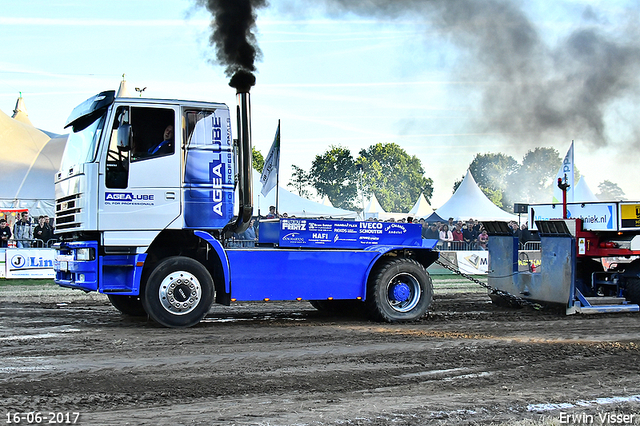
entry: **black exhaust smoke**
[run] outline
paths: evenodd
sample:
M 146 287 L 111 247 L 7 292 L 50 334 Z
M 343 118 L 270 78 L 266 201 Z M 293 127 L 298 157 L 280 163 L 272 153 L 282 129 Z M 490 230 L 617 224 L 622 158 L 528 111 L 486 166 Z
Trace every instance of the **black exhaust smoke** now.
M 218 63 L 226 67 L 225 72 L 230 79 L 229 85 L 236 88 L 238 92 L 248 92 L 255 83 L 255 77 L 253 73 L 256 71 L 255 62 L 261 55 L 255 36 L 252 32 L 256 26 L 256 9 L 267 6 L 266 0 L 198 0 L 198 4 L 203 5 L 214 16 L 211 25 L 213 33 L 210 38 L 210 44 L 216 48 L 216 56 Z
M 251 117 L 249 91 L 256 81 L 254 73 L 256 71 L 255 62 L 261 53 L 257 45 L 255 36 L 251 31 L 255 28 L 256 16 L 255 9 L 267 5 L 266 0 L 198 0 L 198 4 L 205 6 L 213 16 L 211 25 L 213 32 L 210 38 L 210 44 L 216 47 L 216 57 L 219 63 L 226 66 L 225 73 L 230 78 L 229 85 L 237 90 L 238 148 L 238 156 L 240 171 L 238 178 L 239 210 L 236 221 L 227 225 L 224 230 L 225 237 L 229 237 L 235 233 L 241 233 L 248 228 L 253 212 Z

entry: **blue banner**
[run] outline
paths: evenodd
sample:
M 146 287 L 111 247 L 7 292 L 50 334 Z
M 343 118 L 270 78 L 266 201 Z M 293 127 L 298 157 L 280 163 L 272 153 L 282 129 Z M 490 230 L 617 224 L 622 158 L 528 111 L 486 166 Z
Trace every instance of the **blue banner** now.
M 380 245 L 395 245 L 421 247 L 422 243 L 421 232 L 421 226 L 417 224 L 367 221 L 363 222 L 353 221 L 337 221 L 306 219 L 280 219 L 280 227 L 279 246 L 284 247 L 314 247 L 352 249 L 360 249 L 371 246 Z

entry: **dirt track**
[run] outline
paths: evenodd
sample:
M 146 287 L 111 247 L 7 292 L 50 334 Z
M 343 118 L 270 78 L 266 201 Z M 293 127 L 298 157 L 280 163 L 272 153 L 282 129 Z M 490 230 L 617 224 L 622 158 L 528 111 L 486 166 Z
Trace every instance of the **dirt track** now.
M 128 319 L 119 314 L 101 295 L 87 295 L 60 289 L 45 296 L 14 296 L 5 288 L 0 294 L 0 398 L 4 425 L 8 414 L 34 411 L 81 413 L 76 425 L 273 425 L 577 424 L 562 415 L 575 415 L 601 425 L 600 414 L 633 415 L 633 424 L 640 424 L 640 314 L 616 314 L 568 317 L 557 313 L 504 309 L 493 306 L 482 291 L 455 293 L 437 289 L 432 312 L 420 322 L 396 325 L 373 323 L 357 318 L 328 316 L 316 311 L 307 302 L 238 304 L 233 307 L 215 307 L 202 324 L 187 330 L 164 329 L 145 319 Z

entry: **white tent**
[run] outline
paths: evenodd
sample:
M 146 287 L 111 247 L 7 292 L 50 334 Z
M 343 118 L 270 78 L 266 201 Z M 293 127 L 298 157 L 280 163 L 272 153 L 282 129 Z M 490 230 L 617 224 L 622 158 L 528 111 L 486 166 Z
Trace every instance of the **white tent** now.
M 24 102 L 21 97 L 16 104 L 15 116 L 21 120 L 12 118 L 0 111 L 0 149 L 6 154 L 0 175 L 0 208 L 9 209 L 29 209 L 31 216 L 46 214 L 53 218 L 54 210 L 54 175 L 58 171 L 62 154 L 66 143 L 66 136 L 51 139 L 48 135 L 29 124 Z
M 116 97 L 120 98 L 121 97 L 131 97 L 131 96 L 128 90 L 128 86 L 126 82 L 124 74 L 123 73 L 123 78 L 121 82 L 117 91 Z
M 599 201 L 598 199 L 591 190 L 587 184 L 584 176 L 582 176 L 576 185 L 574 189 L 574 202 L 586 202 Z
M 22 95 L 21 94 L 17 101 L 12 118 L 25 124 L 32 125 L 27 112 Z
M 340 209 L 309 200 L 292 193 L 279 185 L 278 202 L 278 213 L 281 214 L 285 213 L 289 216 L 318 218 L 319 217 L 330 218 L 355 219 L 359 216 L 356 212 Z M 253 170 L 253 200 L 254 216 L 260 213 L 263 217 L 267 214 L 271 205 L 276 205 L 276 191 L 275 187 L 264 197 L 260 194 L 262 187 L 260 180 L 260 174 L 255 170 Z
M 321 204 L 322 204 L 326 206 L 333 207 L 333 205 L 326 194 L 322 197 Z
M 382 208 L 374 194 L 370 198 L 364 209 L 363 214 L 365 220 L 371 218 L 379 218 L 387 212 Z
M 417 201 L 407 215 L 417 218 L 425 218 L 432 214 L 434 210 L 433 209 L 426 200 L 422 192 Z
M 479 221 L 488 220 L 499 220 L 501 221 L 518 220 L 517 216 L 504 211 L 490 201 L 478 186 L 469 170 L 462 182 L 456 191 L 446 203 L 435 211 L 440 217 L 445 218 L 453 217 L 457 221 L 472 218 Z

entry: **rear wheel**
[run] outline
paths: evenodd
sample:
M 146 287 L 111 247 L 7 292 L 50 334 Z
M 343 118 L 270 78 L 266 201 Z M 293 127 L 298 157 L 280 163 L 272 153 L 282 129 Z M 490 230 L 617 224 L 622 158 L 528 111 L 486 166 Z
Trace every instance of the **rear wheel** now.
M 108 294 L 108 298 L 112 305 L 123 314 L 136 317 L 141 317 L 148 316 L 142 305 L 141 299 L 139 296 L 117 295 Z
M 205 267 L 194 259 L 177 256 L 168 258 L 159 263 L 151 273 L 147 282 L 142 299 L 142 303 L 146 311 L 153 320 L 167 327 L 190 327 L 200 322 L 207 314 L 213 301 L 214 291 L 213 279 Z
M 397 258 L 380 264 L 371 274 L 368 284 L 366 305 L 368 314 L 372 319 L 389 322 L 413 321 L 423 316 L 433 301 L 433 290 L 431 278 L 422 265 L 412 259 L 402 258 Z
M 626 285 L 625 298 L 630 302 L 636 304 L 640 304 L 640 278 L 632 278 L 626 278 Z

